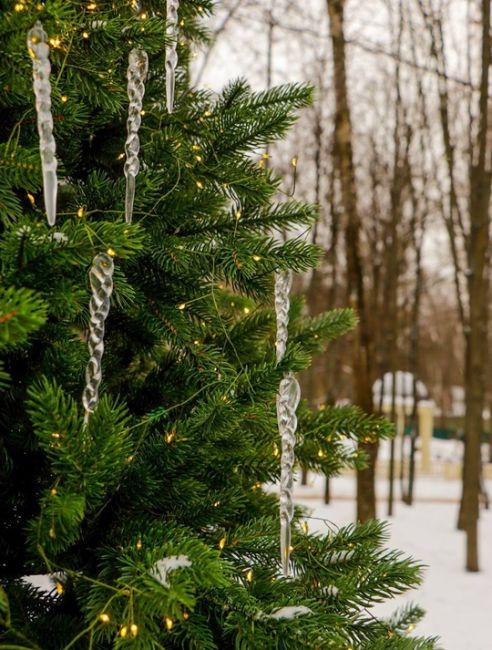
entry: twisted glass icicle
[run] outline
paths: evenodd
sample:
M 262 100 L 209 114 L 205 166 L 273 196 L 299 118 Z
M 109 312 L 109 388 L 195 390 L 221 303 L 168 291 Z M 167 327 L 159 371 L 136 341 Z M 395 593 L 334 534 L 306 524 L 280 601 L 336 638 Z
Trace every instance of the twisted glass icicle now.
M 95 256 L 90 272 L 90 282 L 92 293 L 90 304 L 90 326 L 88 344 L 90 358 L 86 370 L 86 385 L 83 392 L 82 400 L 85 411 L 85 423 L 87 423 L 99 400 L 99 388 L 102 378 L 102 359 L 104 351 L 104 341 L 105 321 L 110 311 L 110 299 L 113 288 L 113 279 L 114 265 L 112 257 L 106 253 L 102 253 Z
M 28 33 L 27 44 L 28 50 L 32 60 L 33 72 L 33 87 L 35 95 L 35 101 L 37 116 L 37 125 L 39 136 L 43 181 L 44 199 L 48 222 L 51 227 L 56 221 L 57 183 L 57 173 L 56 144 L 53 134 L 53 117 L 51 111 L 51 85 L 49 80 L 51 69 L 49 56 L 50 50 L 48 43 L 48 36 L 39 20 Z
M 126 161 L 124 167 L 124 172 L 126 180 L 125 217 L 126 223 L 131 223 L 132 219 L 135 193 L 136 178 L 140 167 L 139 154 L 140 148 L 139 131 L 141 124 L 141 115 L 145 86 L 145 82 L 148 70 L 148 57 L 146 52 L 139 48 L 135 48 L 130 51 L 127 75 L 128 83 L 127 87 L 129 102 L 127 125 L 127 138 L 125 144 Z
M 281 381 L 277 397 L 277 415 L 279 432 L 281 437 L 281 467 L 280 490 L 280 539 L 282 568 L 285 576 L 289 576 L 290 570 L 289 566 L 291 547 L 291 523 L 294 511 L 293 500 L 293 469 L 295 458 L 295 452 L 297 421 L 296 410 L 300 400 L 300 385 L 292 372 L 288 372 Z M 290 271 L 282 271 L 276 275 L 275 288 L 275 305 L 277 321 L 276 356 L 278 364 L 284 357 L 288 338 L 288 329 L 290 301 L 290 291 L 292 283 L 292 275 Z
M 178 61 L 177 50 L 177 37 L 178 13 L 180 2 L 179 0 L 167 0 L 167 17 L 166 21 L 167 27 L 167 35 L 171 42 L 166 48 L 166 83 L 167 109 L 169 113 L 173 112 L 174 105 L 175 85 L 175 73 Z

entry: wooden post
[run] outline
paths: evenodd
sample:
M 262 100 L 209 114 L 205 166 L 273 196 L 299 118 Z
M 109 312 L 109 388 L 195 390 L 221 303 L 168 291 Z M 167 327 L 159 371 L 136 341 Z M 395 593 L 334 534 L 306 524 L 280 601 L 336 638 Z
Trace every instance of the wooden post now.
M 418 405 L 419 428 L 420 444 L 420 469 L 421 473 L 427 474 L 431 472 L 432 467 L 431 456 L 431 444 L 433 432 L 434 408 L 434 403 L 430 400 L 421 400 Z

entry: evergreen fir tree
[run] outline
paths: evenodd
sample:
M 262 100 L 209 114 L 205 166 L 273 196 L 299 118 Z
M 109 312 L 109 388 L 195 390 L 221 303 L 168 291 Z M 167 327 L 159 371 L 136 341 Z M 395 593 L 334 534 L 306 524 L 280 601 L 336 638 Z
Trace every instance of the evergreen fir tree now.
M 270 233 L 310 225 L 316 217 L 314 207 L 296 201 L 274 202 L 281 180 L 258 164 L 259 148 L 283 136 L 300 108 L 311 102 L 312 90 L 302 84 L 255 93 L 242 81 L 234 81 L 219 95 L 189 88 L 186 72 L 192 45 L 207 38 L 203 18 L 212 10 L 212 0 L 184 0 L 180 9 L 179 70 L 175 113 L 165 112 L 165 1 L 148 0 L 138 15 L 128 0 L 45 0 L 0 0 L 0 222 L 1 485 L 0 510 L 0 648 L 10 649 L 230 649 L 363 648 L 368 650 L 434 648 L 436 642 L 407 634 L 422 612 L 413 607 L 386 621 L 372 616 L 370 607 L 419 583 L 421 566 L 384 546 L 386 531 L 380 522 L 329 530 L 325 536 L 308 534 L 303 511 L 297 510 L 293 536 L 293 578 L 280 575 L 278 498 L 261 487 L 279 477 L 275 395 L 283 373 L 307 368 L 314 353 L 356 324 L 350 310 L 337 310 L 313 319 L 302 318 L 302 302 L 293 304 L 288 352 L 278 367 L 274 355 L 273 273 L 286 268 L 300 273 L 317 263 L 318 250 L 298 238 L 280 244 Z M 389 425 L 352 407 L 328 407 L 313 414 L 304 403 L 299 410 L 299 458 L 305 466 L 331 474 L 364 461 L 345 441 L 392 434 Z M 51 39 L 53 110 L 59 162 L 59 214 L 56 226 L 49 229 L 45 217 L 27 32 L 39 18 Z M 86 363 L 90 291 L 87 275 L 95 255 L 109 250 L 115 259 L 115 286 L 106 330 L 101 399 L 86 428 L 81 401 Z M 142 149 L 132 225 L 124 221 L 123 150 L 127 110 L 126 71 L 129 50 L 137 44 L 147 51 L 150 62 L 141 132 Z M 34 587 L 25 576 L 51 574 L 57 586 L 50 592 Z

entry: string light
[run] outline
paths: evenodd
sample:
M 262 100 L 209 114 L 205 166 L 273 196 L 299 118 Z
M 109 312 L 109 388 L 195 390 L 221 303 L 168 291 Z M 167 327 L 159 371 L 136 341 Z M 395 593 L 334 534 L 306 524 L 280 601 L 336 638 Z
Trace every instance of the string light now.
M 116 255 L 116 253 L 114 249 L 110 248 L 108 248 L 106 252 L 111 257 L 115 257 Z
M 307 535 L 309 531 L 309 526 L 307 522 L 308 521 L 303 521 L 301 525 L 302 527 L 303 532 Z
M 106 613 L 104 612 L 99 615 L 99 621 L 103 623 L 109 623 L 110 619 L 110 616 Z
M 246 580 L 251 583 L 253 580 L 253 570 L 251 569 L 249 569 L 246 574 Z
M 244 309 L 243 310 L 246 315 L 250 314 L 251 310 L 249 307 L 244 307 Z
M 165 436 L 165 440 L 167 444 L 168 444 L 172 443 L 175 437 L 175 431 L 173 430 L 171 431 L 166 433 Z
M 324 458 L 325 456 L 325 454 L 322 449 L 318 450 L 318 457 L 320 458 Z
M 141 539 L 139 539 L 136 544 L 136 548 L 137 550 L 141 550 L 143 545 Z
M 220 550 L 223 550 L 225 546 L 226 542 L 226 538 L 224 536 L 219 542 L 219 544 L 218 545 Z
M 183 618 L 184 620 L 188 620 L 190 615 L 189 612 L 185 611 L 184 613 L 183 611 Z
M 253 255 L 252 258 L 253 260 L 257 262 L 261 260 L 261 257 L 257 255 Z
M 200 181 L 196 181 L 196 185 L 199 190 L 202 190 L 204 187 L 203 183 Z
M 88 39 L 90 36 L 89 32 L 85 31 L 82 32 L 82 36 L 84 39 Z
M 294 156 L 291 161 L 291 163 L 292 167 L 296 168 L 298 164 L 298 157 L 296 156 Z
M 140 17 L 141 20 L 143 20 L 147 19 L 148 15 L 145 11 L 141 13 L 139 17 Z
M 415 629 L 415 625 L 412 623 L 408 625 L 407 632 L 411 632 Z
M 56 496 L 57 494 L 57 490 L 56 488 L 52 488 L 50 491 L 51 496 Z
M 56 582 L 56 585 L 55 585 L 57 593 L 60 595 L 62 595 L 64 592 L 64 587 L 61 582 Z
M 138 634 L 138 627 L 134 622 L 130 627 L 130 632 L 132 637 L 136 637 Z
M 178 309 L 180 310 L 184 310 L 186 307 L 186 303 L 182 303 L 178 305 Z
M 121 159 L 125 158 L 125 153 L 123 152 L 121 153 L 117 156 L 117 160 L 123 160 Z
M 122 627 L 121 628 L 119 633 L 121 638 L 126 638 L 128 634 L 128 628 L 126 625 Z
M 26 8 L 24 4 L 20 2 L 14 5 L 14 10 L 17 12 L 21 12 L 25 10 Z
M 213 503 L 213 507 L 216 508 L 218 508 L 220 505 L 220 501 L 217 501 Z
M 204 116 L 206 117 L 210 117 L 214 114 L 209 110 L 208 110 L 204 112 Z
M 56 438 L 54 439 L 59 439 L 61 437 L 59 432 L 53 432 L 51 435 L 51 437 Z
M 61 43 L 61 42 L 60 38 L 56 37 L 52 37 L 50 38 L 49 39 L 49 44 L 55 49 L 60 47 Z
M 62 95 L 61 98 L 62 103 L 66 103 L 68 100 L 68 96 L 66 95 Z
M 85 208 L 82 206 L 80 206 L 77 210 L 77 217 L 81 218 L 85 216 Z
M 174 624 L 173 619 L 169 617 L 165 617 L 165 619 L 164 619 L 166 627 L 169 632 L 172 630 Z
M 30 202 L 33 207 L 35 206 L 35 199 L 33 195 L 29 192 L 28 191 L 27 196 Z
M 90 2 L 87 6 L 87 10 L 92 11 L 96 10 L 97 8 L 97 4 L 94 2 Z
M 274 457 L 278 457 L 279 453 L 279 449 L 277 443 L 274 443 L 273 448 L 273 453 Z
M 200 145 L 196 144 L 193 144 L 192 146 L 192 150 L 195 151 L 200 151 L 201 149 Z

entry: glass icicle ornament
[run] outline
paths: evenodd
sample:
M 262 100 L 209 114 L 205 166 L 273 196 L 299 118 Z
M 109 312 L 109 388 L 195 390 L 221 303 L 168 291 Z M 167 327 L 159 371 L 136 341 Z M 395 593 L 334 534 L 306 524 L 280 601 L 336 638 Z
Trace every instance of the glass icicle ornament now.
M 129 102 L 127 125 L 127 138 L 125 144 L 126 161 L 124 167 L 124 172 L 126 180 L 125 217 L 127 223 L 131 223 L 132 219 L 135 193 L 136 179 L 140 167 L 139 154 L 140 148 L 139 131 L 141 124 L 141 116 L 145 85 L 148 69 L 148 57 L 146 52 L 139 48 L 133 48 L 129 55 L 129 63 L 127 73 L 128 83 L 127 87 Z
M 57 171 L 56 144 L 53 134 L 53 118 L 51 110 L 51 86 L 49 78 L 51 70 L 51 66 L 49 57 L 50 51 L 47 34 L 44 30 L 41 22 L 37 21 L 32 29 L 28 31 L 27 46 L 32 60 L 33 74 L 33 87 L 35 95 L 35 100 L 43 181 L 44 199 L 48 222 L 51 227 L 56 221 L 57 183 Z
M 280 490 L 280 534 L 281 560 L 283 572 L 286 577 L 290 575 L 291 525 L 294 511 L 293 498 L 293 469 L 295 458 L 295 451 L 297 420 L 296 412 L 300 399 L 300 385 L 292 372 L 288 372 L 281 381 L 277 397 L 277 414 L 278 426 L 281 439 L 281 467 Z M 287 345 L 290 301 L 290 291 L 292 283 L 292 275 L 290 271 L 282 271 L 276 275 L 275 286 L 275 305 L 277 321 L 276 356 L 278 364 L 284 358 Z
M 180 0 L 167 0 L 167 16 L 166 20 L 167 28 L 167 36 L 170 41 L 166 48 L 166 85 L 167 107 L 168 112 L 172 114 L 174 106 L 175 84 L 175 76 L 178 59 L 177 53 L 178 13 Z
M 104 343 L 105 321 L 110 311 L 110 300 L 113 289 L 113 283 L 114 263 L 112 257 L 107 253 L 100 253 L 94 257 L 93 263 L 90 272 L 90 282 L 92 293 L 90 304 L 90 323 L 88 343 L 90 358 L 86 370 L 86 385 L 83 392 L 82 400 L 85 411 L 85 424 L 87 424 L 91 413 L 95 410 L 99 399 L 99 389 L 102 378 L 102 359 L 104 351 Z

